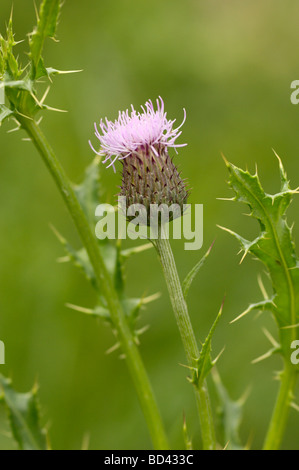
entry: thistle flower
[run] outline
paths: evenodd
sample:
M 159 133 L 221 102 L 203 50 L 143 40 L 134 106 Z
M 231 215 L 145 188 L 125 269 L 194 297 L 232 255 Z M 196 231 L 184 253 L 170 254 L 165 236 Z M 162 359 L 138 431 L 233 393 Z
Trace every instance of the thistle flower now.
M 152 101 L 146 101 L 145 106 L 141 106 L 142 112 L 137 112 L 131 105 L 131 113 L 127 110 L 119 113 L 118 119 L 113 122 L 106 119 L 100 121 L 100 133 L 95 122 L 95 135 L 101 143 L 100 152 L 95 151 L 91 143 L 89 143 L 94 152 L 104 157 L 103 163 L 108 163 L 107 168 L 111 166 L 115 169 L 114 165 L 117 160 L 121 161 L 123 165 L 121 195 L 126 197 L 127 206 L 134 204 L 144 204 L 148 215 L 151 204 L 165 204 L 169 207 L 174 204 L 179 204 L 181 216 L 183 205 L 187 203 L 188 193 L 185 183 L 168 153 L 168 147 L 176 149 L 188 144 L 177 144 L 176 140 L 181 134 L 180 129 L 186 120 L 186 113 L 184 109 L 184 117 L 180 126 L 174 128 L 175 120 L 167 120 L 167 114 L 164 110 L 164 103 L 161 97 L 156 101 L 158 110 L 155 110 Z

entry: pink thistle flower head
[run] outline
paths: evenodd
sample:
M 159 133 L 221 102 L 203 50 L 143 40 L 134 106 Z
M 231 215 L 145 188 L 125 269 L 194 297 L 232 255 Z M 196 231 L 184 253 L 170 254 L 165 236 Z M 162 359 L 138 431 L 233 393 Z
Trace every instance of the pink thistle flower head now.
M 149 99 L 145 104 L 141 113 L 136 111 L 132 105 L 130 114 L 128 110 L 119 113 L 118 119 L 113 122 L 106 120 L 100 122 L 100 131 L 95 123 L 95 135 L 101 143 L 100 151 L 96 152 L 90 142 L 89 143 L 94 152 L 104 157 L 103 164 L 108 162 L 108 167 L 113 166 L 117 160 L 121 161 L 123 166 L 121 191 L 119 195 L 126 197 L 126 205 L 141 204 L 146 208 L 146 215 L 143 224 L 151 225 L 152 215 L 151 211 L 152 205 L 171 207 L 176 207 L 176 213 L 170 216 L 174 218 L 180 216 L 183 212 L 189 193 L 185 183 L 168 153 L 168 148 L 176 149 L 187 144 L 176 144 L 177 139 L 181 134 L 180 130 L 186 119 L 185 109 L 183 121 L 178 127 L 174 127 L 175 120 L 168 120 L 163 101 L 161 97 L 156 101 L 157 110 Z
M 175 149 L 188 144 L 177 144 L 176 141 L 182 132 L 180 130 L 186 119 L 186 112 L 184 108 L 184 116 L 183 121 L 176 129 L 174 126 L 176 120 L 171 120 L 167 119 L 167 114 L 164 109 L 164 102 L 160 96 L 156 101 L 157 107 L 156 111 L 151 100 L 149 100 L 141 108 L 142 112 L 137 112 L 132 105 L 130 114 L 128 109 L 119 113 L 118 119 L 113 122 L 106 119 L 100 121 L 100 132 L 96 123 L 94 124 L 95 130 L 95 135 L 100 142 L 101 147 L 99 152 L 95 151 L 90 141 L 89 144 L 94 152 L 104 157 L 103 163 L 109 162 L 108 167 L 113 166 L 117 160 L 122 160 L 130 156 L 139 153 L 140 148 L 149 148 L 157 157 L 159 154 L 159 150 L 171 147 Z

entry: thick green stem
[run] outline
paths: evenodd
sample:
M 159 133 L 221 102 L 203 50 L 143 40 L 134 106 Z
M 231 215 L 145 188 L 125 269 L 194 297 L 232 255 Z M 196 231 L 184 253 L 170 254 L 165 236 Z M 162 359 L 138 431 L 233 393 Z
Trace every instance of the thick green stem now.
M 184 298 L 175 262 L 169 241 L 168 239 L 161 236 L 155 242 L 155 246 L 159 255 L 174 312 L 184 347 L 189 367 L 192 368 L 196 367 L 196 360 L 199 356 L 199 352 L 196 339 L 194 333 L 190 319 L 186 302 Z M 216 447 L 216 441 L 212 414 L 211 409 L 209 396 L 206 381 L 200 386 L 195 388 L 195 394 L 200 418 L 203 446 L 204 450 L 214 450 Z
M 107 272 L 105 265 L 98 247 L 97 241 L 89 226 L 88 222 L 69 180 L 48 142 L 35 121 L 17 114 L 17 119 L 28 134 L 37 148 L 54 179 L 77 228 L 83 244 L 85 247 L 93 267 L 98 284 L 106 299 L 113 323 L 117 331 L 120 343 L 128 365 L 150 433 L 155 448 L 160 450 L 169 449 L 161 418 L 146 371 L 139 352 L 130 329 L 127 323 L 126 318 L 111 280 Z
M 290 404 L 293 398 L 293 394 L 296 382 L 297 373 L 293 365 L 286 359 L 284 370 L 281 375 L 281 381 L 280 388 L 276 403 L 264 445 L 264 450 L 279 450 L 286 427 Z

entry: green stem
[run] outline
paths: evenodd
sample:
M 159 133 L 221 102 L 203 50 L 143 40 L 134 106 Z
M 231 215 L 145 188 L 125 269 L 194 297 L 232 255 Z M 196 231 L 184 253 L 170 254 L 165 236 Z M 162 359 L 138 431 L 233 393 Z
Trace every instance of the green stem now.
M 70 182 L 66 174 L 41 130 L 34 120 L 19 115 L 15 116 L 31 138 L 54 179 L 77 228 L 78 232 L 85 247 L 94 270 L 98 285 L 102 291 L 106 299 L 113 323 L 117 331 L 120 343 L 126 358 L 127 364 L 136 389 L 141 406 L 148 426 L 154 447 L 160 450 L 165 449 L 169 449 L 161 418 L 153 393 L 152 388 L 139 352 L 130 329 L 127 323 L 124 313 L 100 252 L 96 238 L 89 226 L 87 219 L 77 198 Z
M 199 356 L 199 352 L 196 340 L 190 319 L 186 302 L 184 298 L 175 262 L 170 244 L 168 238 L 162 238 L 162 234 L 154 243 L 158 253 L 162 266 L 164 275 L 168 289 L 170 298 L 182 340 L 189 367 L 192 368 L 196 367 L 196 360 Z M 203 446 L 204 450 L 214 450 L 216 447 L 216 441 L 212 414 L 211 409 L 209 396 L 206 381 L 200 386 L 195 388 L 195 394 L 200 418 Z
M 286 359 L 284 370 L 281 375 L 281 381 L 280 388 L 275 407 L 273 413 L 268 431 L 264 445 L 264 450 L 279 450 L 286 427 L 290 404 L 293 398 L 293 394 L 296 382 L 297 374 L 293 365 Z

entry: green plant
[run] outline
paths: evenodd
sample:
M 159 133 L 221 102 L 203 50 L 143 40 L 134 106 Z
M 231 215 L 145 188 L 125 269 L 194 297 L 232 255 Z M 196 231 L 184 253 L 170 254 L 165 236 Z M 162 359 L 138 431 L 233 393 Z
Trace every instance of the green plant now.
M 286 212 L 292 200 L 293 195 L 298 191 L 290 188 L 289 182 L 281 161 L 278 156 L 281 184 L 280 191 L 273 195 L 267 194 L 261 186 L 257 172 L 253 175 L 238 168 L 225 160 L 230 176 L 229 185 L 235 193 L 233 200 L 247 204 L 250 209 L 250 216 L 258 220 L 260 229 L 259 235 L 252 242 L 228 229 L 224 229 L 237 238 L 244 253 L 242 261 L 249 252 L 264 264 L 271 280 L 274 295 L 268 298 L 265 294 L 264 300 L 252 304 L 237 319 L 256 309 L 270 311 L 273 315 L 278 326 L 279 342 L 274 340 L 268 335 L 272 343 L 272 348 L 261 358 L 267 358 L 274 354 L 281 354 L 284 364 L 284 369 L 278 376 L 281 382 L 281 386 L 265 443 L 264 449 L 278 449 L 280 445 L 285 430 L 289 407 L 293 402 L 293 395 L 298 372 L 298 366 L 291 363 L 291 344 L 298 339 L 299 315 L 298 299 L 299 291 L 299 266 L 292 234 L 292 229 L 288 224 L 286 218 Z

